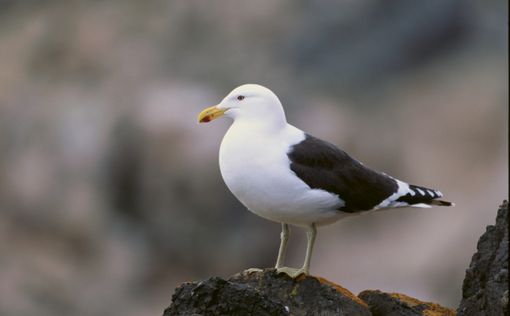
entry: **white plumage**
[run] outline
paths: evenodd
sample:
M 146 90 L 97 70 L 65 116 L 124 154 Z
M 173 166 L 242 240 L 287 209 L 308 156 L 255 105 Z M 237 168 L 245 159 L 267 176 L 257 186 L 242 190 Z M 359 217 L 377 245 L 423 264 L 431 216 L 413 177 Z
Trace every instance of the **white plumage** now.
M 298 129 L 288 124 L 278 128 L 264 124 L 254 124 L 241 119 L 236 119 L 221 143 L 219 159 L 221 174 L 227 186 L 243 205 L 256 214 L 270 220 L 297 225 L 309 225 L 315 222 L 329 221 L 342 214 L 335 210 L 342 205 L 343 201 L 336 195 L 320 189 L 312 189 L 292 172 L 290 168 L 290 161 L 287 155 L 288 149 L 305 138 L 304 133 Z
M 276 95 L 268 89 L 259 85 L 248 84 L 236 88 L 224 98 L 220 104 L 206 109 L 199 114 L 199 122 L 208 122 L 223 115 L 233 119 L 233 123 L 224 137 L 220 147 L 219 158 L 220 170 L 225 183 L 238 200 L 251 211 L 264 218 L 282 223 L 282 239 L 276 268 L 293 276 L 308 272 L 310 259 L 317 225 L 327 224 L 335 221 L 342 217 L 368 210 L 409 206 L 420 207 L 428 207 L 432 204 L 450 206 L 449 202 L 436 200 L 443 195 L 438 191 L 412 185 L 367 168 L 344 152 L 329 143 L 320 140 L 287 123 L 282 105 Z M 288 233 L 288 224 L 308 227 L 308 243 L 304 267 L 298 270 L 282 267 Z

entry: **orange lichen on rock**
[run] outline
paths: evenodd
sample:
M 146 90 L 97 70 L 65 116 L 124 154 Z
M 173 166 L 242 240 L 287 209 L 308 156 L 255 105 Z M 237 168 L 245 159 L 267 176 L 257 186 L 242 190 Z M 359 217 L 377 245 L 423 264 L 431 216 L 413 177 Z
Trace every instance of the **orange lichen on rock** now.
M 320 277 L 312 276 L 315 278 L 322 284 L 325 284 L 330 286 L 336 290 L 338 292 L 350 298 L 354 301 L 366 307 L 369 307 L 366 303 L 351 292 L 345 288 L 324 278 Z M 305 277 L 304 274 L 303 276 L 299 276 L 301 277 Z
M 415 298 L 399 293 L 387 293 L 377 290 L 367 290 L 360 293 L 359 297 L 367 303 L 371 311 L 378 311 L 381 315 L 385 315 L 385 313 L 397 309 L 403 314 L 411 313 L 412 315 L 435 316 L 454 316 L 457 314 L 454 310 L 447 308 L 435 303 L 421 301 Z
M 419 306 L 423 308 L 424 307 L 423 311 L 423 315 L 428 316 L 455 316 L 456 312 L 452 309 L 446 308 L 438 304 L 430 302 L 424 302 L 412 297 L 403 294 L 397 293 L 390 293 L 390 296 L 410 306 L 410 307 L 414 307 Z

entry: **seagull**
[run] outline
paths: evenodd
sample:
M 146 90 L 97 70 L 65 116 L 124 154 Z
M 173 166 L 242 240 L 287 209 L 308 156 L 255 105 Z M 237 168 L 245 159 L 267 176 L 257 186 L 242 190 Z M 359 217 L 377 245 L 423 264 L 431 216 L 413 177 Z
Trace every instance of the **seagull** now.
M 259 216 L 269 220 L 281 223 L 280 246 L 275 267 L 278 273 L 285 273 L 293 278 L 309 273 L 311 257 L 318 226 L 330 224 L 342 218 L 372 210 L 408 207 L 428 208 L 433 205 L 453 207 L 453 203 L 439 199 L 443 196 L 440 191 L 407 183 L 380 172 L 368 168 L 345 152 L 332 144 L 308 134 L 287 122 L 283 107 L 278 97 L 268 88 L 255 84 L 245 84 L 234 89 L 218 104 L 204 109 L 198 116 L 198 123 L 206 123 L 223 116 L 234 120 L 221 142 L 219 153 L 219 164 L 222 177 L 226 185 L 235 197 L 249 210 Z M 289 225 L 307 228 L 307 245 L 304 263 L 301 269 L 285 267 L 284 260 L 290 231 Z

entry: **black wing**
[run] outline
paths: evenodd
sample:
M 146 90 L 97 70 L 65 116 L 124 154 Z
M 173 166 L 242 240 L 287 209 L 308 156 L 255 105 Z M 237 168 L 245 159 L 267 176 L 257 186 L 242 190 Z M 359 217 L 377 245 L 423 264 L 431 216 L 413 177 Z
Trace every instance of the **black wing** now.
M 350 212 L 369 210 L 379 204 L 398 190 L 398 184 L 393 178 L 365 167 L 361 163 L 333 145 L 307 134 L 305 140 L 293 146 L 287 155 L 291 161 L 291 170 L 311 188 L 322 189 L 338 195 L 346 204 L 338 210 Z

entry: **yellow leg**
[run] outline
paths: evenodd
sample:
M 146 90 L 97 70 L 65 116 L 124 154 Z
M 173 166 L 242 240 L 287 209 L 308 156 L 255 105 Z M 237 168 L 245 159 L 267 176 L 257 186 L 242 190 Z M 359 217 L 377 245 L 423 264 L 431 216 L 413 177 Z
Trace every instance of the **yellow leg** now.
M 309 227 L 307 233 L 307 247 L 306 251 L 305 260 L 302 268 L 298 269 L 291 268 L 285 267 L 281 267 L 277 268 L 277 273 L 284 273 L 288 275 L 292 278 L 296 278 L 304 273 L 305 275 L 309 274 L 309 270 L 312 253 L 315 240 L 317 232 L 316 225 L 317 224 L 313 223 Z
M 284 263 L 287 245 L 287 243 L 289 236 L 289 229 L 288 224 L 284 223 L 281 224 L 282 228 L 282 231 L 280 235 L 281 239 L 280 247 L 279 250 L 276 264 L 275 268 L 278 269 L 282 267 Z
M 317 232 L 316 225 L 317 224 L 313 223 L 309 226 L 307 233 L 307 246 L 304 264 L 301 270 L 306 274 L 309 274 L 309 270 L 312 253 L 315 240 Z

